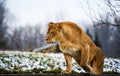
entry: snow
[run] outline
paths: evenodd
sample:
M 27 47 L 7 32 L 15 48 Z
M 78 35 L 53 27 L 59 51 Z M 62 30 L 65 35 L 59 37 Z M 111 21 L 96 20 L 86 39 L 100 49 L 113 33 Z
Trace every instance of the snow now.
M 60 68 L 64 70 L 66 69 L 66 65 L 64 57 L 62 53 L 56 53 L 58 54 L 52 53 L 42 53 L 28 52 L 12 51 L 0 51 L 0 69 L 11 70 L 21 70 L 25 71 L 35 69 L 51 70 L 53 69 Z M 120 59 L 118 58 L 105 58 L 104 65 L 104 72 L 116 72 L 120 73 Z M 76 62 L 75 62 L 73 58 L 72 62 L 72 66 L 73 70 L 79 73 L 82 72 L 86 72 L 81 68 L 80 68 Z
M 105 64 L 104 68 L 105 66 L 104 71 L 109 72 L 110 71 L 114 71 L 120 73 L 120 59 L 110 58 L 105 58 L 105 59 L 104 63 L 105 61 L 104 66 Z

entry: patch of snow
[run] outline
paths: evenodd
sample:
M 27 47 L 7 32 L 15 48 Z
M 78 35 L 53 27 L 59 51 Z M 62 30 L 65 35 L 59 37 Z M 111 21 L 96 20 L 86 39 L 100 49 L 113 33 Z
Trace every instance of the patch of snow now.
M 66 65 L 64 57 L 62 53 L 55 54 L 53 53 L 43 53 L 27 52 L 11 51 L 0 51 L 0 69 L 11 70 L 25 70 L 23 71 L 29 70 L 36 69 L 34 68 L 48 70 L 59 68 L 60 68 L 64 70 L 66 69 Z M 118 58 L 105 58 L 104 63 L 104 72 L 110 72 L 108 71 L 116 72 L 120 73 L 120 59 Z M 72 66 L 73 70 L 79 73 L 81 72 L 85 72 L 82 68 L 81 69 L 77 63 L 76 63 L 74 59 L 72 61 Z

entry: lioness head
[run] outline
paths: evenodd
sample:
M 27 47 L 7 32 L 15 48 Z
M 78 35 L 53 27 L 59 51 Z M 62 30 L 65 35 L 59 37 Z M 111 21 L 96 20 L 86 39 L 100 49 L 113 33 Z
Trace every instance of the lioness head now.
M 61 23 L 56 23 L 50 22 L 48 25 L 48 29 L 47 33 L 46 38 L 47 43 L 51 43 L 56 42 L 58 41 L 61 27 L 62 23 L 60 24 Z

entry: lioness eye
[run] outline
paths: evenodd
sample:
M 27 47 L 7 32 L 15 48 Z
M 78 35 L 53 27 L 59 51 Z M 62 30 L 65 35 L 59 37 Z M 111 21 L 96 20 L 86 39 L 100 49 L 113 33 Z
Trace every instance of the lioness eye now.
M 52 35 L 54 32 L 51 32 Z

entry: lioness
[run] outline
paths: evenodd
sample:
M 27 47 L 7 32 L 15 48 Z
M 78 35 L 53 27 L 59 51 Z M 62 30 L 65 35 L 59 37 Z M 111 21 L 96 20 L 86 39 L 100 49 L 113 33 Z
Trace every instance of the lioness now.
M 48 24 L 48 33 L 47 31 L 46 39 L 47 43 L 49 43 L 58 42 L 60 50 L 61 50 L 64 55 L 66 61 L 67 67 L 65 71 L 63 72 L 67 74 L 71 72 L 71 65 L 72 67 L 71 62 L 73 57 L 75 60 L 86 72 L 94 74 L 102 74 L 103 70 L 104 60 L 104 55 L 100 48 L 96 46 L 90 37 L 84 32 L 83 32 L 81 28 L 76 24 L 72 22 L 62 22 L 54 23 L 52 22 Z

